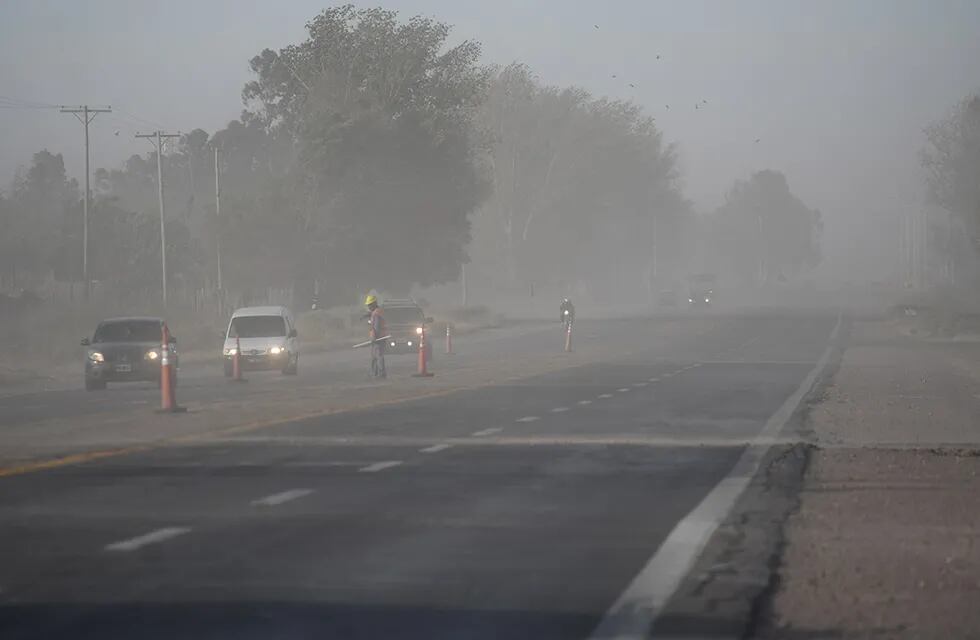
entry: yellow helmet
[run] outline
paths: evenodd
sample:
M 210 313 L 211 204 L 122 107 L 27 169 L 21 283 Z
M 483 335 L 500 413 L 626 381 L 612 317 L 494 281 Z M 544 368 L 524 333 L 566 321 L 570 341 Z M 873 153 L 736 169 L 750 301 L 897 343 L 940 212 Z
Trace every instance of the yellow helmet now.
M 368 294 L 365 299 L 365 306 L 368 306 L 373 304 L 377 304 L 377 298 L 376 296 L 372 294 Z

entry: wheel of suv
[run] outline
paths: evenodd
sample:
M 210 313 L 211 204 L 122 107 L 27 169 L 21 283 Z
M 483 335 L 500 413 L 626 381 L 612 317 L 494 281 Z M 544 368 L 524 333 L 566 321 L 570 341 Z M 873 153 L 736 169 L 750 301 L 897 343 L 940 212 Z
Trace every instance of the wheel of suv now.
M 298 354 L 292 359 L 287 359 L 287 363 L 283 369 L 282 372 L 283 375 L 298 375 L 298 362 L 299 356 Z

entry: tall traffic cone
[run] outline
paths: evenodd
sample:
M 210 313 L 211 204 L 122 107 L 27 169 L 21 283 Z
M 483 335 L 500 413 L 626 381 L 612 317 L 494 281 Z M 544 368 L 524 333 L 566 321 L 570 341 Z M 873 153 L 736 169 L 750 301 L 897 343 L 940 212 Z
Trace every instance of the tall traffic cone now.
M 246 379 L 243 377 L 241 364 L 240 360 L 241 354 L 240 337 L 236 334 L 235 352 L 232 357 L 232 375 L 231 380 L 235 382 L 246 382 Z
M 565 349 L 564 347 L 565 352 L 572 352 L 572 325 L 571 321 L 566 322 L 567 327 L 566 332 Z
M 434 374 L 428 371 L 427 366 L 428 357 L 427 356 L 426 333 L 424 329 L 420 334 L 418 354 L 418 369 L 416 374 L 413 374 L 413 377 L 432 377 Z
M 174 385 L 176 374 L 172 371 L 169 357 L 170 349 L 170 337 L 169 330 L 165 322 L 162 329 L 160 385 L 161 389 L 161 406 L 158 412 L 165 413 L 181 413 L 186 411 L 186 408 L 181 407 L 177 404 L 176 389 Z
M 446 329 L 446 339 L 445 350 L 446 354 L 453 354 L 453 347 L 452 340 L 451 325 L 447 322 Z

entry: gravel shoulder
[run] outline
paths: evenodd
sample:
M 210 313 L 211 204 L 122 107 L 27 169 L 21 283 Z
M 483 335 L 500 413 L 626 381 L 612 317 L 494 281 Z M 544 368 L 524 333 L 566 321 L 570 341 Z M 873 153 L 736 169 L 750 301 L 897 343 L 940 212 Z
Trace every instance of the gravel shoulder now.
M 765 638 L 980 638 L 980 476 L 980 366 L 980 348 L 973 342 L 922 340 L 903 334 L 901 326 L 887 321 L 856 321 L 838 372 L 808 416 L 806 436 L 813 442 L 798 501 L 784 528 L 782 550 L 755 635 Z

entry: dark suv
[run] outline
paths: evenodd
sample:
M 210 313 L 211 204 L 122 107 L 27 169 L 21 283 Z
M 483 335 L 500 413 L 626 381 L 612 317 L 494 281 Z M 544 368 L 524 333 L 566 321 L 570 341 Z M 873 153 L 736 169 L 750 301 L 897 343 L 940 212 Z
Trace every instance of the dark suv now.
M 161 373 L 161 356 L 163 319 L 151 317 L 108 318 L 98 325 L 92 338 L 82 339 L 81 344 L 86 347 L 84 378 L 86 390 L 105 389 L 108 382 L 138 381 L 159 381 Z M 178 361 L 175 338 L 171 336 L 168 352 L 172 382 L 176 385 L 176 372 Z
M 385 349 L 389 353 L 398 354 L 417 353 L 419 341 L 422 331 L 426 331 L 427 356 L 432 357 L 432 338 L 429 334 L 427 325 L 432 322 L 432 318 L 426 318 L 420 306 L 413 300 L 385 300 L 382 311 L 387 331 L 392 337 Z

